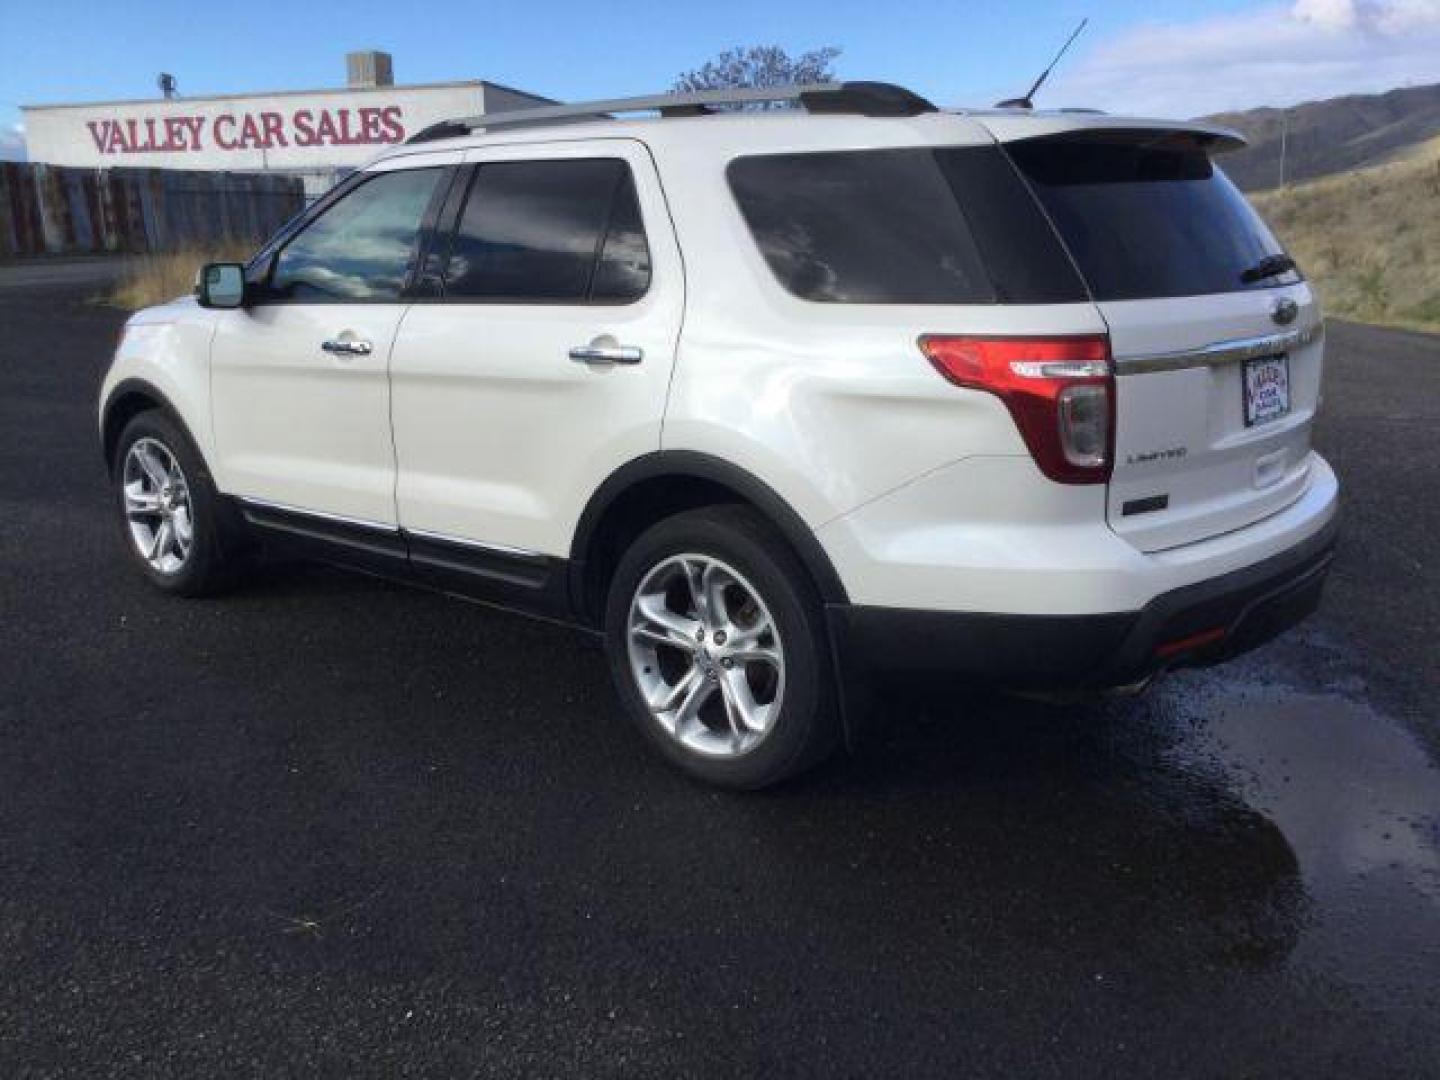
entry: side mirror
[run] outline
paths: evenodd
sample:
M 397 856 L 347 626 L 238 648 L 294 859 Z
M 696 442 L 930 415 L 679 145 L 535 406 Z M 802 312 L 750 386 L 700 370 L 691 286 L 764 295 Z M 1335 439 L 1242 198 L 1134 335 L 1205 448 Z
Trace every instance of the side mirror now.
M 245 301 L 245 271 L 243 265 L 236 263 L 211 263 L 203 266 L 197 276 L 195 288 L 195 296 L 202 307 L 220 309 L 235 309 L 243 306 Z

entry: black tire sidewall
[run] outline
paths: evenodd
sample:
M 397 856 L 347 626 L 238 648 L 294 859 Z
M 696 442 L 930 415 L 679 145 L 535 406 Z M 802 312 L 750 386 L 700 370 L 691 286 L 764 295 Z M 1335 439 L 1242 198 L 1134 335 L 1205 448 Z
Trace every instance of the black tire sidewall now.
M 760 515 L 744 507 L 726 506 L 691 511 L 662 521 L 642 534 L 622 556 L 608 592 L 605 622 L 606 649 L 613 678 L 627 712 L 648 740 L 668 759 L 692 775 L 710 783 L 742 790 L 768 786 L 806 769 L 834 746 L 834 695 L 822 606 L 802 563 Z M 741 574 L 759 593 L 776 624 L 785 653 L 785 694 L 773 728 L 754 749 L 737 758 L 713 758 L 691 751 L 676 742 L 653 718 L 631 672 L 626 634 L 629 607 L 639 581 L 660 561 L 682 552 L 706 555 L 722 560 Z
M 118 441 L 112 469 L 112 484 L 122 540 L 133 563 L 152 584 L 167 592 L 184 596 L 205 595 L 227 584 L 224 526 L 219 496 L 204 460 L 183 428 L 163 411 L 151 410 L 137 415 L 126 424 Z M 131 447 L 141 438 L 150 438 L 164 445 L 176 459 L 185 477 L 193 514 L 194 540 L 189 556 L 180 571 L 168 574 L 157 571 L 136 551 L 129 529 L 125 511 L 123 481 L 124 463 Z

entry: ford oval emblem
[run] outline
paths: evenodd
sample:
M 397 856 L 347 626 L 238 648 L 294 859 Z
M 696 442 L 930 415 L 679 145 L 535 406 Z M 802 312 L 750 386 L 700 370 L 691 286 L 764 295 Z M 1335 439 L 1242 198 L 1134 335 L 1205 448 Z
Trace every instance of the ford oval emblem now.
M 1278 325 L 1288 325 L 1294 321 L 1298 315 L 1299 307 L 1296 301 L 1288 297 L 1275 298 L 1271 306 L 1270 314 L 1273 321 Z

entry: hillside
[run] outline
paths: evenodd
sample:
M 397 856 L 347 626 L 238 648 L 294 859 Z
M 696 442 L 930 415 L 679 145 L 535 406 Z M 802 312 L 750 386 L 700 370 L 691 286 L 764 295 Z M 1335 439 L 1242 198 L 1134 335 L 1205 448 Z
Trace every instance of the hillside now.
M 1297 105 L 1287 110 L 1263 108 L 1207 118 L 1238 130 L 1252 143 L 1245 149 L 1225 156 L 1223 163 L 1227 173 L 1243 190 L 1254 191 L 1278 187 L 1281 140 L 1284 117 L 1288 113 L 1287 182 L 1295 183 L 1383 163 L 1440 135 L 1440 84 L 1397 89 L 1380 95 L 1353 95 Z
M 1440 331 L 1440 141 L 1439 137 L 1392 163 L 1251 196 L 1254 203 L 1318 288 L 1327 314 L 1362 321 Z

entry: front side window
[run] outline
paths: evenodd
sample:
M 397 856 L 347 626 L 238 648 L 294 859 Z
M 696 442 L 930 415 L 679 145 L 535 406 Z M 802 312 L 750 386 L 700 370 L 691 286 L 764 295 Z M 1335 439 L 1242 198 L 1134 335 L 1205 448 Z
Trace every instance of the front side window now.
M 414 261 L 422 219 L 444 169 L 428 168 L 377 173 L 334 203 L 283 247 L 274 261 L 268 292 L 275 299 L 326 302 L 398 300 Z
M 640 298 L 649 286 L 651 266 L 633 179 L 627 164 L 616 159 L 562 159 L 489 163 L 478 166 L 452 242 L 445 278 L 445 297 L 493 302 L 572 304 L 579 303 L 625 303 Z

